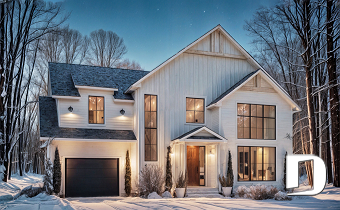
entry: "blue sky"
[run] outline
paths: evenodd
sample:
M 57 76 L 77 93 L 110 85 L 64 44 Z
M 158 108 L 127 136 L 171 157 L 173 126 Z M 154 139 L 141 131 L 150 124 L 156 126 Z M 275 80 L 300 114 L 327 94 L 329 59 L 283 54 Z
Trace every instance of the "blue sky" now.
M 123 38 L 129 52 L 123 57 L 139 62 L 145 70 L 151 70 L 186 46 L 220 23 L 248 52 L 252 52 L 250 43 L 252 39 L 243 28 L 245 20 L 249 20 L 258 8 L 262 6 L 273 6 L 278 0 L 211 0 L 207 1 L 191 0 L 173 0 L 169 1 L 143 0 L 64 0 L 64 10 L 71 13 L 69 18 L 66 22 L 71 28 L 79 30 L 84 35 L 89 35 L 91 31 L 99 29 L 110 30 L 116 33 Z

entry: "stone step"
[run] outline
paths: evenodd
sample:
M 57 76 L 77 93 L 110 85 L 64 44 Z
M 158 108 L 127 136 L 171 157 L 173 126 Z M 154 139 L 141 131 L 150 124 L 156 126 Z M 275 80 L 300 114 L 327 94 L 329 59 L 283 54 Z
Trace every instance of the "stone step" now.
M 197 198 L 201 197 L 210 198 L 219 198 L 224 197 L 218 193 L 218 188 L 202 187 L 190 187 L 188 188 L 187 189 L 187 197 L 190 198 Z

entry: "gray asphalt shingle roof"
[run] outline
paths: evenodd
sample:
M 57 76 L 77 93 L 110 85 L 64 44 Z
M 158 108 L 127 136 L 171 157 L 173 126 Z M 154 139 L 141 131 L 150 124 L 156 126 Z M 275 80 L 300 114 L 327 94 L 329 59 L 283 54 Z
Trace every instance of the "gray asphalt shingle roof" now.
M 102 67 L 83 65 L 72 64 L 58 63 L 49 63 L 50 79 L 51 83 L 52 95 L 69 96 L 80 96 L 78 91 L 75 85 L 80 86 L 87 86 L 109 88 L 115 88 L 119 90 L 115 92 L 114 97 L 117 99 L 133 100 L 131 94 L 124 94 L 124 91 L 132 84 L 149 73 L 149 71 L 133 70 L 112 68 Z
M 257 70 L 252 72 L 247 75 L 231 87 L 215 99 L 208 105 L 207 106 L 207 107 L 218 102 L 238 87 L 244 82 L 248 79 L 253 75 L 259 71 L 261 70 L 259 69 Z
M 58 120 L 56 102 L 52 97 L 39 97 L 40 124 L 40 137 L 63 138 L 91 139 L 101 139 L 124 140 L 136 140 L 133 130 L 120 130 L 98 129 L 74 128 L 66 128 L 58 126 Z
M 210 130 L 212 130 L 205 126 L 201 126 L 197 127 L 183 134 L 172 140 L 173 141 L 179 139 L 181 139 L 187 136 L 188 136 L 193 133 L 204 127 Z M 215 136 L 211 137 L 212 136 L 190 136 L 190 139 L 208 139 L 215 140 L 219 140 L 221 139 Z

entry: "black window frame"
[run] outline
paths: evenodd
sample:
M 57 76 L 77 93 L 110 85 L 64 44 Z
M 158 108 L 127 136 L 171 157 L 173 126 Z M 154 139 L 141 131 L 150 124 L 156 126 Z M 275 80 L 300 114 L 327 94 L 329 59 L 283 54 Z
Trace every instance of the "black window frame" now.
M 241 103 L 237 103 L 237 107 L 242 104 L 248 105 L 250 106 L 249 110 L 250 112 L 249 116 L 243 115 L 239 115 L 237 109 L 237 121 L 239 117 L 243 117 L 243 120 L 245 116 L 246 117 L 249 117 L 249 137 L 245 137 L 244 135 L 245 131 L 243 134 L 243 138 L 239 138 L 238 135 L 238 128 L 239 130 L 238 123 L 237 124 L 237 139 L 251 139 L 268 140 L 276 140 L 276 119 L 277 115 L 276 110 L 276 105 L 259 104 Z M 256 121 L 258 118 L 262 119 L 262 138 L 252 138 L 251 135 L 252 131 L 251 122 L 251 118 L 256 118 Z M 266 119 L 274 119 L 275 123 L 274 124 L 274 138 L 272 139 L 271 138 L 265 139 L 265 135 L 264 120 Z M 262 106 L 262 117 L 254 116 L 252 116 L 251 109 L 251 105 Z M 266 117 L 264 116 L 264 112 L 265 106 L 274 107 L 274 111 L 275 115 L 274 117 Z M 244 123 L 244 119 L 243 121 Z
M 205 117 L 206 111 L 205 102 L 205 98 L 188 97 L 186 97 L 186 98 L 185 102 L 186 106 L 186 109 L 185 107 L 186 111 L 186 123 L 193 124 L 205 124 Z M 187 110 L 187 99 L 194 99 L 194 108 L 195 106 L 195 101 L 196 99 L 203 100 L 203 111 L 189 110 Z M 194 120 L 195 118 L 196 112 L 203 112 L 203 123 L 197 122 L 187 122 L 187 112 L 189 111 L 193 111 L 194 113 Z
M 144 160 L 147 161 L 158 161 L 158 96 L 153 94 L 144 94 Z M 150 129 L 151 130 L 156 130 L 156 159 L 152 159 L 151 153 L 150 155 L 150 159 L 147 159 L 146 154 L 146 146 L 150 146 L 150 153 L 151 151 L 151 146 L 155 144 L 151 144 L 151 140 L 150 139 L 150 144 L 146 144 L 146 131 Z M 145 118 L 146 112 L 156 112 L 156 127 L 150 128 L 152 127 L 147 127 L 145 123 Z M 156 111 L 151 111 L 151 96 L 155 96 L 156 98 Z M 145 104 L 145 102 L 146 96 L 150 96 L 150 111 L 146 111 Z M 150 121 L 151 119 L 151 113 L 150 115 Z
M 105 97 L 103 96 L 97 96 L 89 95 L 88 98 L 88 124 L 95 125 L 104 125 L 105 123 Z M 95 112 L 99 111 L 103 111 L 103 123 L 90 123 L 90 111 L 95 111 Z M 90 110 L 90 100 L 89 102 L 90 97 L 95 97 L 96 99 L 96 110 Z M 97 110 L 97 98 L 103 98 L 103 110 Z
M 276 151 L 277 153 L 276 147 L 260 146 L 237 146 L 237 178 L 238 182 L 250 182 L 248 181 L 255 182 L 267 182 L 265 181 L 271 182 L 276 181 L 277 170 L 276 157 Z M 274 157 L 275 169 L 274 173 L 275 172 L 274 180 L 263 180 L 263 176 L 264 177 L 262 174 L 262 180 L 252 180 L 251 171 L 252 168 L 251 167 L 252 164 L 251 159 L 251 148 L 258 148 L 256 147 L 261 147 L 263 152 L 264 150 L 264 148 L 274 148 L 275 150 Z M 245 180 L 240 180 L 239 175 L 240 162 L 239 153 L 239 149 L 240 147 L 247 148 L 249 149 L 248 160 L 249 169 L 248 170 L 249 176 L 249 180 Z M 262 151 L 262 172 L 264 169 L 264 155 Z M 243 172 L 243 179 L 244 179 L 244 176 L 245 172 Z M 243 152 L 241 153 L 244 153 L 244 149 Z M 266 164 L 268 164 L 267 162 Z

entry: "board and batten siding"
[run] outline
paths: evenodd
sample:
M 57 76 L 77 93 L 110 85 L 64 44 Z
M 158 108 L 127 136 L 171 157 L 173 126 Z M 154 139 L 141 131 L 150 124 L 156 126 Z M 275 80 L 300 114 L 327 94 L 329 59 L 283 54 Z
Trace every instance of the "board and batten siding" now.
M 159 164 L 163 165 L 165 155 L 166 147 L 170 144 L 171 140 L 198 126 L 202 126 L 202 124 L 192 124 L 186 123 L 186 97 L 205 98 L 205 106 L 216 98 L 248 74 L 256 70 L 247 60 L 234 58 L 195 54 L 184 52 L 176 58 L 147 78 L 141 83 L 141 87 L 135 92 L 142 101 L 138 106 L 139 112 L 139 128 L 140 152 L 144 153 L 144 101 L 144 94 L 153 94 L 158 95 L 158 147 L 159 151 L 158 158 Z M 216 125 L 216 121 L 211 125 L 212 120 L 208 120 L 207 111 L 204 125 L 213 129 L 218 132 Z M 141 161 L 140 165 L 144 166 L 144 154 L 141 154 Z M 203 42 L 209 42 L 209 39 L 203 39 L 201 45 L 208 45 Z M 233 51 L 227 51 L 230 53 L 236 53 Z
M 242 185 L 250 185 L 255 182 L 238 182 L 237 179 L 238 175 L 237 154 L 237 146 L 253 146 L 276 147 L 276 181 L 261 182 L 262 185 L 266 183 L 282 187 L 281 186 L 283 171 L 283 161 L 286 150 L 290 155 L 292 152 L 292 140 L 286 138 L 287 134 L 292 135 L 292 107 L 277 93 L 260 92 L 250 91 L 244 91 L 238 90 L 223 101 L 221 108 L 221 120 L 220 129 L 221 135 L 228 139 L 227 148 L 226 152 L 230 149 L 233 160 L 233 166 L 235 183 L 235 187 Z M 276 140 L 267 140 L 245 139 L 237 139 L 237 103 L 261 104 L 264 105 L 276 105 Z M 227 154 L 224 154 L 223 150 L 221 150 L 220 158 L 225 158 Z
M 114 92 L 110 91 L 79 89 L 79 92 L 81 96 L 79 100 L 61 99 L 57 100 L 59 123 L 59 127 L 82 128 L 104 129 L 127 130 L 134 130 L 134 105 L 131 103 L 114 102 L 113 97 Z M 89 96 L 103 96 L 105 101 L 104 110 L 104 124 L 88 124 L 88 116 Z M 71 114 L 68 110 L 69 105 L 73 107 L 73 111 Z M 120 112 L 121 108 L 125 110 L 125 114 L 121 116 Z

